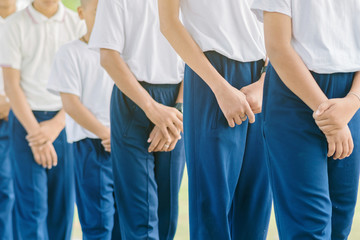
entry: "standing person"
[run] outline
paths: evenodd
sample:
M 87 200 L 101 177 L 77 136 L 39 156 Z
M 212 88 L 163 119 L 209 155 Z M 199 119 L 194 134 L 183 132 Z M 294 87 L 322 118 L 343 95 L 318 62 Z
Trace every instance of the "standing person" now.
M 121 238 L 119 230 L 118 216 L 115 212 L 114 187 L 111 161 L 110 156 L 110 96 L 114 84 L 111 79 L 100 65 L 100 52 L 89 49 L 87 45 L 94 23 L 98 0 L 82 0 L 78 11 L 80 18 L 85 20 L 88 32 L 80 40 L 76 40 L 61 47 L 55 57 L 48 85 L 49 90 L 61 95 L 64 109 L 68 115 L 66 119 L 66 130 L 68 142 L 73 144 L 75 172 L 75 179 L 76 201 L 84 239 L 100 239 L 104 240 L 111 239 L 117 240 Z
M 197 240 L 206 239 L 266 239 L 271 207 L 271 195 L 265 163 L 266 157 L 262 132 L 262 114 L 257 115 L 255 123 L 255 113 L 261 113 L 262 91 L 265 75 L 264 60 L 266 56 L 261 26 L 249 8 L 252 0 L 237 1 L 181 0 L 170 1 L 159 0 L 161 31 L 188 65 L 185 71 L 184 110 L 185 146 L 189 180 L 190 237 Z M 179 11 L 180 7 L 184 25 L 179 21 Z
M 53 58 L 57 49 L 63 44 L 82 35 L 84 27 L 77 15 L 63 6 L 59 1 L 35 0 L 27 8 L 15 14 L 7 23 L 1 42 L 0 64 L 3 68 L 5 87 L 6 92 L 10 100 L 12 109 L 16 117 L 13 121 L 11 130 L 14 174 L 14 186 L 16 199 L 15 208 L 16 227 L 19 239 L 70 239 L 72 225 L 74 201 L 73 164 L 70 149 L 70 145 L 66 143 L 66 135 L 63 129 L 65 124 L 65 114 L 62 109 L 61 98 L 48 92 L 46 88 Z
M 99 2 L 96 20 L 90 42 L 91 47 L 101 49 L 101 64 L 111 76 L 116 85 L 113 90 L 111 104 L 111 144 L 116 203 L 119 209 L 120 223 L 122 239 L 173 239 L 176 230 L 178 214 L 178 195 L 185 162 L 183 142 L 180 133 L 182 129 L 182 94 L 183 63 L 159 31 L 158 9 L 156 0 L 115 0 Z
M 13 183 L 12 164 L 10 158 L 9 143 L 10 145 L 9 132 L 9 119 L 8 119 L 10 108 L 10 104 L 5 94 L 2 70 L 0 67 L 0 239 L 3 240 L 12 239 L 13 237 L 12 219 L 14 200 L 15 200 Z M 16 11 L 16 0 L 0 0 L 0 38 L 2 37 L 7 18 Z
M 350 232 L 358 190 L 360 159 L 360 116 L 358 112 L 360 105 L 360 54 L 359 35 L 360 23 L 359 18 L 360 4 L 358 0 L 343 1 L 329 0 L 310 1 L 278 0 L 269 1 L 255 0 L 252 7 L 259 18 L 264 21 L 266 46 L 272 66 L 268 69 L 265 87 L 264 102 L 265 125 L 264 132 L 269 152 L 269 167 L 273 192 L 276 218 L 280 239 L 347 239 Z

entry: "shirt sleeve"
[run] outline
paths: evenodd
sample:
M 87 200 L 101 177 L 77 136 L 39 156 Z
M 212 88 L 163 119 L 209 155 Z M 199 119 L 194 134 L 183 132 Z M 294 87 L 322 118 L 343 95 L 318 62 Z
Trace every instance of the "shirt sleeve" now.
M 257 17 L 259 21 L 263 22 L 263 13 L 264 11 L 271 12 L 275 12 L 284 14 L 290 17 L 292 17 L 292 13 L 291 8 L 292 6 L 291 1 L 293 0 L 254 0 L 251 6 L 251 9 Z
M 2 36 L 0 36 L 0 44 L 1 48 L 0 55 L 0 66 L 3 67 L 9 67 L 15 69 L 20 70 L 22 61 L 21 62 L 22 57 L 21 48 L 21 32 L 19 27 L 16 23 L 15 21 L 10 21 L 5 24 L 4 30 Z
M 81 76 L 78 65 L 76 61 L 72 55 L 70 50 L 66 49 L 66 45 L 58 51 L 54 59 L 53 63 L 52 68 L 48 82 L 47 89 L 52 93 L 58 95 L 61 93 L 68 93 L 73 94 L 80 97 L 81 96 L 82 88 Z
M 124 14 L 123 7 L 119 1 L 109 0 L 100 0 L 98 3 L 96 18 L 89 43 L 89 47 L 94 49 L 98 49 L 102 48 L 114 50 L 122 53 L 124 46 L 125 42 L 124 35 Z

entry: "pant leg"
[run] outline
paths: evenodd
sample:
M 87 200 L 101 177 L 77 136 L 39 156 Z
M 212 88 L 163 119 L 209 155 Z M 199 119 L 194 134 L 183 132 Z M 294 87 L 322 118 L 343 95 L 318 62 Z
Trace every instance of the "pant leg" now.
M 14 118 L 11 132 L 12 142 L 11 151 L 13 152 L 14 181 L 14 187 L 16 199 L 14 208 L 15 212 L 17 236 L 19 240 L 27 240 L 31 239 L 44 240 L 50 239 L 48 237 L 46 220 L 48 211 L 47 202 L 48 189 L 47 184 L 47 175 L 46 170 L 35 162 L 30 148 L 25 138 L 26 132 L 18 120 Z
M 89 139 L 87 138 L 73 144 L 74 149 L 76 188 L 76 200 L 78 208 L 79 216 L 83 234 L 83 239 L 99 239 L 108 240 L 112 239 L 112 233 L 114 225 L 114 214 L 115 214 L 112 166 L 110 156 L 105 150 L 101 144 L 101 140 L 97 139 Z
M 48 205 L 47 225 L 49 238 L 51 240 L 66 240 L 71 238 L 71 234 L 74 215 L 75 194 L 74 183 L 74 171 L 72 145 L 67 142 L 65 130 L 63 130 L 53 144 L 58 156 L 58 165 L 47 171 Z
M 335 234 L 347 232 L 351 224 L 354 204 L 356 200 L 356 193 L 358 177 L 358 161 L 335 161 L 327 158 L 327 142 L 325 137 L 316 125 L 312 117 L 312 111 L 283 84 L 271 66 L 267 74 L 264 99 L 265 107 L 265 122 L 264 131 L 270 156 L 269 161 L 269 167 L 274 199 L 275 212 L 280 236 L 283 239 L 336 239 Z M 349 91 L 352 81 L 347 74 L 319 75 L 313 74 L 321 88 L 328 97 L 344 97 L 346 93 L 338 88 L 345 85 Z M 334 96 L 334 93 L 342 93 L 342 96 Z M 347 173 L 352 180 L 348 182 Z M 339 225 L 335 226 L 339 221 L 343 221 Z M 351 167 L 344 167 L 347 163 Z M 349 192 L 350 188 L 355 192 Z M 346 173 L 349 169 L 353 171 Z M 355 173 L 353 168 L 357 169 Z
M 269 178 L 266 165 L 266 160 L 267 156 L 262 131 L 262 114 L 257 114 L 255 123 L 249 125 L 244 159 L 240 175 L 233 202 L 232 239 L 238 239 L 265 240 L 267 236 L 272 204 L 272 196 L 270 186 Z
M 230 216 L 236 187 L 238 183 L 243 161 L 247 135 L 248 121 L 234 128 L 229 127 L 225 118 L 220 109 L 213 93 L 201 78 L 187 66 L 185 71 L 184 100 L 184 118 L 186 158 L 189 178 L 189 200 L 190 222 L 190 239 L 231 239 L 231 227 Z M 223 75 L 228 82 L 238 89 L 251 83 L 253 76 L 252 65 L 256 63 L 242 63 L 228 59 L 215 52 L 206 52 L 207 56 L 219 73 Z
M 166 162 L 158 166 L 159 162 L 156 155 L 147 151 L 149 145 L 147 141 L 153 126 L 146 116 L 144 112 L 115 87 L 112 95 L 111 108 L 112 158 L 116 201 L 119 211 L 119 217 L 122 239 L 163 239 L 162 236 L 169 236 L 175 228 L 174 221 L 159 219 L 162 218 L 164 210 L 169 211 L 165 206 L 169 206 L 169 209 L 178 209 L 174 204 L 178 201 L 166 202 L 161 201 L 162 206 L 159 210 L 160 198 L 165 200 L 163 190 L 162 183 L 158 182 L 156 176 L 163 177 L 156 173 L 157 169 L 166 166 Z M 175 103 L 178 91 L 178 86 L 153 86 L 143 83 L 143 86 L 155 100 L 163 104 L 170 106 Z M 176 170 L 174 176 L 170 176 L 170 180 L 171 185 L 181 185 L 171 179 L 179 179 L 178 174 L 180 170 Z M 162 156 L 162 160 L 169 162 L 170 160 Z M 170 172 L 168 168 L 163 171 Z M 166 225 L 170 225 L 167 227 L 162 227 Z M 163 229 L 167 232 L 163 233 Z M 178 192 L 178 189 L 173 192 Z
M 2 240 L 13 239 L 13 223 L 12 225 L 13 217 L 12 219 L 13 211 L 13 207 L 15 199 L 13 183 L 12 164 L 10 157 L 10 150 L 9 152 L 10 142 L 9 135 L 10 131 L 9 126 L 9 122 L 2 120 L 0 122 L 0 239 Z
M 155 153 L 155 176 L 158 187 L 158 200 L 159 204 L 158 207 L 159 229 L 159 239 L 170 240 L 174 238 L 176 231 L 179 207 L 178 208 L 179 191 L 183 174 L 185 162 L 184 141 L 180 140 L 173 151 L 169 152 Z

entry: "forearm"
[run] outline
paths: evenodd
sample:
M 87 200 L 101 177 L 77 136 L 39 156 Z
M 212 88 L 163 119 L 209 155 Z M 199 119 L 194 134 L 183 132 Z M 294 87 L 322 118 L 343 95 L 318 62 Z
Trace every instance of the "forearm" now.
M 15 115 L 25 129 L 29 134 L 38 130 L 40 126 L 33 113 L 28 103 L 24 93 L 19 84 L 20 80 L 20 72 L 17 70 L 8 68 L 4 68 L 3 71 L 4 77 L 4 81 L 6 94 L 10 100 L 11 107 Z
M 68 96 L 72 94 L 69 94 L 61 93 L 64 108 L 67 114 L 72 118 L 80 125 L 87 130 L 93 133 L 101 139 L 107 137 L 108 128 L 101 123 L 81 102 L 79 98 L 76 96 Z
M 357 106 L 357 110 L 358 109 L 360 108 L 360 71 L 356 73 L 355 74 L 354 79 L 352 85 L 352 86 L 348 95 L 348 96 L 353 98 L 354 102 Z
M 176 103 L 183 103 L 183 95 L 184 81 L 182 81 L 180 85 L 178 94 L 177 98 Z
M 101 64 L 111 77 L 119 89 L 142 109 L 146 112 L 154 106 L 155 101 L 149 94 L 141 85 L 137 80 L 125 62 L 121 57 L 119 53 L 115 51 L 107 49 L 101 49 Z
M 217 71 L 211 64 L 201 49 L 194 40 L 182 24 L 179 19 L 179 15 L 178 14 L 179 10 L 178 1 L 159 0 L 159 5 L 160 21 L 161 31 L 175 50 L 182 58 L 190 68 L 196 72 L 208 85 L 212 90 L 214 92 L 223 86 L 228 84 L 226 81 Z
M 326 96 L 320 88 L 302 60 L 291 45 L 291 22 L 290 18 L 282 14 L 270 13 L 265 13 L 264 17 L 265 29 L 265 35 L 267 51 L 271 62 L 280 78 L 289 89 L 314 111 L 318 108 L 319 105 L 327 100 Z
M 63 109 L 61 109 L 55 116 L 51 121 L 53 121 L 60 130 L 62 130 L 65 126 L 65 110 Z

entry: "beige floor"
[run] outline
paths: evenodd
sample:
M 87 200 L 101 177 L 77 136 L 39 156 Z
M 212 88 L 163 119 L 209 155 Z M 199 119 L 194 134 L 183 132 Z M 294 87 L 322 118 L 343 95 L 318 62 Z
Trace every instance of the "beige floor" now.
M 175 240 L 189 240 L 188 212 L 188 204 L 187 200 L 188 196 L 187 185 L 187 178 L 185 173 L 184 177 L 180 192 L 180 208 L 179 217 L 178 228 Z M 349 240 L 360 240 L 360 200 L 359 199 L 356 209 L 354 220 L 353 227 Z M 277 231 L 275 222 L 274 215 L 272 214 L 268 236 L 267 240 L 278 240 Z M 77 216 L 75 216 L 74 223 L 73 236 L 73 240 L 81 239 L 81 230 L 80 225 L 78 221 Z M 360 199 L 360 193 L 358 198 Z

